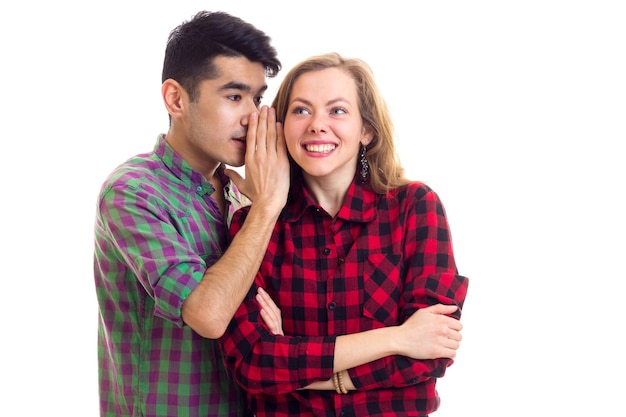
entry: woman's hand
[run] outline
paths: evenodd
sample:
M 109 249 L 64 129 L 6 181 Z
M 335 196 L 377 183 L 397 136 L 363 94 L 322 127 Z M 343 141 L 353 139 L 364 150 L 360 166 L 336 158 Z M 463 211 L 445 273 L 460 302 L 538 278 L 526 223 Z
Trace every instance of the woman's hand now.
M 448 316 L 457 310 L 457 306 L 439 304 L 420 309 L 411 316 L 405 323 L 400 326 L 400 333 L 404 337 L 397 339 L 401 346 L 399 353 L 417 359 L 454 358 L 462 340 L 461 331 L 463 326 L 459 320 Z
M 282 327 L 282 318 L 281 311 L 266 291 L 259 287 L 257 292 L 256 299 L 261 307 L 261 311 L 260 313 L 263 320 L 271 332 L 275 335 L 284 335 Z

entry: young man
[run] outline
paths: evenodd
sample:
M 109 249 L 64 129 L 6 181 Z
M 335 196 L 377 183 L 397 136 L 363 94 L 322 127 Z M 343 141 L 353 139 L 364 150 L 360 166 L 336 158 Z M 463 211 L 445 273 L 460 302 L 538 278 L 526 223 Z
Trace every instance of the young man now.
M 98 199 L 95 232 L 94 270 L 99 310 L 98 362 L 99 361 L 100 416 L 233 416 L 246 415 L 240 391 L 225 370 L 215 339 L 221 336 L 250 287 L 264 254 L 275 222 L 285 202 L 289 185 L 289 165 L 280 124 L 276 124 L 274 111 L 260 104 L 266 86 L 266 76 L 274 77 L 282 67 L 268 36 L 247 22 L 225 13 L 201 12 L 173 30 L 168 39 L 163 68 L 162 96 L 170 119 L 170 131 L 159 136 L 154 151 L 133 157 L 116 168 L 105 181 Z M 252 201 L 250 213 L 240 233 L 229 242 L 227 230 L 231 214 L 246 201 L 246 197 Z M 242 166 L 245 161 L 245 178 L 224 166 Z

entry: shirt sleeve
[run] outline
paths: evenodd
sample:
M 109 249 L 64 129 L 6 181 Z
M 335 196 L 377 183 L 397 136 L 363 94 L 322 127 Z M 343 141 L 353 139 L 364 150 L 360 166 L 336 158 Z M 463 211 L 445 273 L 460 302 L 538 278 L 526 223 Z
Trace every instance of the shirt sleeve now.
M 304 387 L 316 381 L 327 380 L 333 375 L 335 336 L 305 337 L 273 335 L 268 331 L 259 314 L 258 304 L 254 298 L 257 286 L 255 284 L 238 310 L 224 335 L 219 341 L 224 354 L 226 366 L 233 371 L 236 380 L 244 389 L 253 394 L 263 393 L 273 395 L 291 392 Z
M 450 231 L 444 208 L 437 194 L 425 186 L 408 187 L 415 192 L 407 196 L 408 205 L 404 232 L 405 236 L 404 257 L 408 267 L 400 303 L 400 321 L 403 322 L 419 309 L 439 303 L 456 305 L 458 309 L 453 315 L 460 320 L 462 307 L 467 293 L 468 279 L 458 274 L 454 258 Z M 449 366 L 453 363 L 453 359 L 418 360 L 397 355 L 380 359 L 348 370 L 351 379 L 357 389 L 366 390 L 414 385 L 429 379 L 442 377 Z
M 117 183 L 105 189 L 99 202 L 98 224 L 97 233 L 101 234 L 100 238 L 116 251 L 109 261 L 112 265 L 116 263 L 120 269 L 125 268 L 129 271 L 118 270 L 118 274 L 134 275 L 137 281 L 137 290 L 141 287 L 155 301 L 155 314 L 182 326 L 181 307 L 183 302 L 201 279 L 206 268 L 206 261 L 194 251 L 177 229 L 177 219 L 184 218 L 184 213 L 179 213 L 172 205 L 161 202 L 142 187 L 139 180 L 133 179 L 121 183 Z

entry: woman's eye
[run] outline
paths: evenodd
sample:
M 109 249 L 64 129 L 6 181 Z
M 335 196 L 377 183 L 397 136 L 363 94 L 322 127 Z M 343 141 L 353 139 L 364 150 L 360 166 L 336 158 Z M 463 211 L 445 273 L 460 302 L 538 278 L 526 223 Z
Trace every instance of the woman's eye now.
M 293 113 L 296 114 L 309 114 L 308 110 L 306 108 L 302 107 L 297 107 L 293 109 Z

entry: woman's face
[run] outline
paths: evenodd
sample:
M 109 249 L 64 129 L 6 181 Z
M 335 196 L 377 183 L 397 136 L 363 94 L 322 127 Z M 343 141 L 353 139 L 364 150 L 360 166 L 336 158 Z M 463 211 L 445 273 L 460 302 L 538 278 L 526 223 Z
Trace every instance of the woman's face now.
M 351 181 L 355 174 L 360 144 L 367 145 L 373 137 L 363 126 L 355 83 L 349 74 L 337 67 L 301 74 L 293 85 L 284 122 L 284 132 L 287 146 L 290 154 L 296 163 L 303 169 L 305 176 L 345 181 Z

